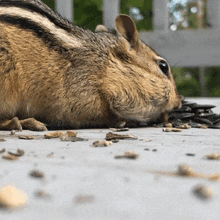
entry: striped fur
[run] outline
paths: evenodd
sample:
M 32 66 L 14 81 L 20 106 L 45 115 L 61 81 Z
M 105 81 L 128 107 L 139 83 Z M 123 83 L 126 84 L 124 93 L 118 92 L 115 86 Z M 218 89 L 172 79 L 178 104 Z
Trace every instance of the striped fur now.
M 170 69 L 165 73 L 160 69 L 158 61 L 165 60 L 139 39 L 136 26 L 129 16 L 119 15 L 116 19 L 116 32 L 111 32 L 102 26 L 98 27 L 95 33 L 78 27 L 59 16 L 39 0 L 0 1 L 0 104 L 0 129 L 10 129 L 14 126 L 35 130 L 44 130 L 45 126 L 40 121 L 52 127 L 69 127 L 73 128 L 113 126 L 121 121 L 146 121 L 160 114 L 168 111 L 180 105 L 180 101 Z M 9 120 L 17 116 L 21 121 L 15 119 Z M 32 120 L 26 118 L 34 118 L 39 121 Z

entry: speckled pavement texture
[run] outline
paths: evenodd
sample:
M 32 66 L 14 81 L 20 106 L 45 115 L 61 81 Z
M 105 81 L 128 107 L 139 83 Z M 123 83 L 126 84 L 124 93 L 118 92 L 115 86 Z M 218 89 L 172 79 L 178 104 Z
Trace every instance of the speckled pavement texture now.
M 220 181 L 209 178 L 211 173 L 220 174 L 220 160 L 207 160 L 205 156 L 213 153 L 220 154 L 220 129 L 187 129 L 180 132 L 163 132 L 161 128 L 135 128 L 117 134 L 131 134 L 137 136 L 138 140 L 123 140 L 106 147 L 93 147 L 92 142 L 99 140 L 103 140 L 110 129 L 90 129 L 76 130 L 78 137 L 85 138 L 89 141 L 67 142 L 58 139 L 44 139 L 45 132 L 34 132 L 28 131 L 16 132 L 15 135 L 10 135 L 10 131 L 0 131 L 0 138 L 4 138 L 6 142 L 0 142 L 0 150 L 4 148 L 8 151 L 14 152 L 18 149 L 24 150 L 25 154 L 14 161 L 9 161 L 2 158 L 0 154 L 0 188 L 11 184 L 26 194 L 28 198 L 25 207 L 13 209 L 0 208 L 0 220 L 112 220 L 198 220 L 219 219 L 220 213 Z M 201 104 L 213 104 L 218 106 L 212 110 L 216 113 L 220 113 L 220 98 L 186 99 Z M 175 175 L 180 164 L 188 165 L 196 172 L 197 176 L 181 176 Z M 115 155 L 124 154 L 128 149 L 140 155 L 137 159 L 129 159 L 125 158 L 115 159 Z M 200 198 L 201 194 L 195 194 L 195 187 L 202 185 L 212 192 L 205 198 Z M 35 178 L 29 175 L 32 170 L 37 170 L 43 173 L 44 178 Z M 34 140 L 24 140 L 18 139 L 18 135 L 34 135 L 38 138 Z M 43 196 L 35 196 L 38 191 L 43 191 Z

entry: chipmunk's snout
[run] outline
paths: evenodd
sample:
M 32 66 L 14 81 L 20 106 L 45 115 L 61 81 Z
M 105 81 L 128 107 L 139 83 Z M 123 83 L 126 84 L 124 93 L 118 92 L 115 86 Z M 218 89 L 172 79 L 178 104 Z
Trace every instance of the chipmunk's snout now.
M 182 95 L 178 95 L 178 102 L 176 107 L 174 107 L 174 109 L 178 109 L 182 107 L 183 96 Z
M 181 108 L 182 104 L 180 103 L 179 102 L 178 106 L 174 107 L 173 110 L 177 110 L 177 109 Z

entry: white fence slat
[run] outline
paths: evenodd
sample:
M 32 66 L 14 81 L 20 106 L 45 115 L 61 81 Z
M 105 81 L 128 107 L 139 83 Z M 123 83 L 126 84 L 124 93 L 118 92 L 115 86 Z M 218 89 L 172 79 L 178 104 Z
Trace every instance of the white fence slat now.
M 153 0 L 153 28 L 156 32 L 158 30 L 163 31 L 167 31 L 169 28 L 169 0 Z
M 73 0 L 55 0 L 55 8 L 58 13 L 63 17 L 69 20 L 69 21 L 73 21 Z
M 120 12 L 120 1 L 118 0 L 104 0 L 102 1 L 103 3 L 103 23 L 106 27 L 110 29 L 114 28 L 114 21 L 116 17 Z
M 220 28 L 220 1 L 218 0 L 207 0 L 207 16 L 208 22 L 211 26 L 213 28 Z

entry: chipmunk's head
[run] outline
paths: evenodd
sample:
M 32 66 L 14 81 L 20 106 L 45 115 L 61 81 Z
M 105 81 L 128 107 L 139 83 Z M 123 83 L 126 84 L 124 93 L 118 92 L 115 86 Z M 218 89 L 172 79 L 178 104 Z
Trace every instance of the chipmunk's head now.
M 168 63 L 164 58 L 160 56 L 151 48 L 139 39 L 139 35 L 134 21 L 128 15 L 118 15 L 115 21 L 115 24 L 117 43 L 112 51 L 111 62 L 106 76 L 108 80 L 106 86 L 112 94 L 111 101 L 111 108 L 119 116 L 129 119 L 144 121 L 160 114 L 181 106 L 181 101 L 177 91 L 173 76 L 171 72 L 171 69 Z M 99 31 L 107 31 L 102 25 L 96 28 Z

